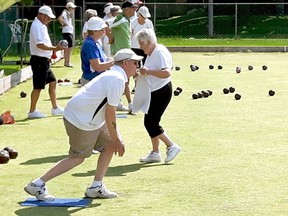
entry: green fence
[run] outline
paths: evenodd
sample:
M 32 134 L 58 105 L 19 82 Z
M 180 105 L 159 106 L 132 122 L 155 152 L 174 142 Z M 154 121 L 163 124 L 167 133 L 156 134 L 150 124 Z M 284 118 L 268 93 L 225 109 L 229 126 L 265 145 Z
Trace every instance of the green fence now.
M 156 33 L 158 37 L 169 37 L 198 38 L 281 38 L 286 39 L 288 36 L 288 3 L 226 3 L 228 4 L 216 3 L 212 4 L 208 3 L 147 3 L 146 5 L 149 9 L 152 16 L 151 19 L 154 24 Z M 8 47 L 11 37 L 11 32 L 8 25 L 12 23 L 17 19 L 25 18 L 29 20 L 29 28 L 34 18 L 37 14 L 39 6 L 19 7 L 15 6 L 0 14 L 0 30 L 2 34 L 0 45 L 2 52 Z M 97 10 L 100 17 L 104 16 L 103 11 L 103 7 L 106 2 L 87 2 L 83 1 L 83 5 L 75 9 L 75 39 L 77 44 L 81 44 L 82 39 L 81 35 L 83 23 L 83 12 L 88 8 Z M 54 45 L 62 38 L 61 33 L 61 29 L 57 20 L 53 20 L 49 25 L 49 32 Z M 52 5 L 52 8 L 58 17 L 64 8 L 64 6 Z M 29 37 L 25 35 L 25 43 L 28 43 Z M 14 47 L 17 51 L 17 44 L 13 44 Z

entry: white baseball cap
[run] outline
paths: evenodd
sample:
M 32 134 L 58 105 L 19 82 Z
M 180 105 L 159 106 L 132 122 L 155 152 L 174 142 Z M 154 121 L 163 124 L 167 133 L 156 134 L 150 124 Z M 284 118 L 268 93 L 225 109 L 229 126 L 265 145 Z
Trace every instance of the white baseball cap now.
M 67 10 L 69 8 L 73 8 L 74 10 L 77 6 L 72 2 L 68 2 L 66 5 Z
M 50 17 L 51 18 L 56 18 L 56 17 L 53 13 L 51 8 L 50 7 L 45 5 L 45 6 L 40 7 L 38 11 L 38 13 L 44 14 Z
M 131 49 L 122 49 L 120 50 L 115 54 L 114 59 L 115 62 L 119 61 L 128 60 L 132 60 L 139 61 L 143 59 L 143 56 L 139 56 L 134 53 Z
M 99 17 L 92 17 L 88 20 L 87 25 L 87 30 L 100 30 L 104 28 L 108 27 L 106 23 L 105 24 L 104 20 Z
M 152 16 L 151 15 L 148 8 L 145 6 L 141 6 L 143 7 L 140 7 L 137 13 L 141 14 L 144 18 L 148 18 Z

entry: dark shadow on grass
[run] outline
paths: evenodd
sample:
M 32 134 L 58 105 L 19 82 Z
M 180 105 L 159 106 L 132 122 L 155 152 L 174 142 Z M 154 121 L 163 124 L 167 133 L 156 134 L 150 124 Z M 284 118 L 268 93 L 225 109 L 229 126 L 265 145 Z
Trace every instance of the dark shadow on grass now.
M 139 163 L 135 163 L 137 164 L 120 165 L 122 166 L 109 167 L 105 175 L 106 176 L 126 176 L 127 173 L 139 171 L 140 169 L 145 168 L 160 166 L 167 165 L 172 165 L 170 164 L 157 164 Z M 81 177 L 94 176 L 95 172 L 95 170 L 91 170 L 86 172 L 80 173 L 72 174 L 72 176 Z
M 58 216 L 68 216 L 72 215 L 77 212 L 82 210 L 83 209 L 99 207 L 101 206 L 101 203 L 94 203 L 96 204 L 92 204 L 87 207 L 83 208 L 77 208 L 69 209 L 72 207 L 27 207 L 15 211 L 15 215 L 24 216 L 49 216 L 53 215 Z M 91 202 L 93 201 L 91 198 Z M 21 204 L 20 201 L 19 204 Z
M 67 96 L 63 97 L 57 97 L 57 100 L 68 100 L 72 98 L 72 96 Z M 43 99 L 43 101 L 50 101 L 50 99 Z
M 25 162 L 20 163 L 20 165 L 31 165 L 38 164 L 51 163 L 55 163 L 67 157 L 69 155 L 60 155 L 56 156 L 53 156 L 41 158 L 37 158 L 29 160 Z
M 27 125 L 29 121 L 39 120 L 39 118 L 32 119 L 26 118 L 22 119 L 15 119 L 15 123 L 19 125 Z M 57 118 L 62 120 L 64 118 L 62 117 L 64 116 L 60 115 L 51 116 L 53 115 L 45 117 L 46 118 Z
M 64 68 L 64 66 L 60 65 L 52 65 L 51 69 L 52 68 L 56 68 L 54 69 L 59 68 Z

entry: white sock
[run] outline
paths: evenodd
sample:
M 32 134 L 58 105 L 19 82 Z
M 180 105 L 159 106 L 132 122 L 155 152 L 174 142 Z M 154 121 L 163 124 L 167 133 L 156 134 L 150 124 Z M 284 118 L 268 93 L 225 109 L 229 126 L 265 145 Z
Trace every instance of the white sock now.
M 31 182 L 37 186 L 43 186 L 41 185 L 45 184 L 45 182 L 39 178 L 38 178 L 33 181 Z
M 92 188 L 101 186 L 102 185 L 102 181 L 93 181 L 92 185 L 91 186 Z

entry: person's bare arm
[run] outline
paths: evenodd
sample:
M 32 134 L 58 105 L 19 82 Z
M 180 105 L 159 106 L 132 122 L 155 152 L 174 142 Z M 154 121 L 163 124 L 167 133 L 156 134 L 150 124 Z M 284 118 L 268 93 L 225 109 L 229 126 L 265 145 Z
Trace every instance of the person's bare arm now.
M 89 61 L 91 66 L 95 71 L 99 72 L 103 72 L 110 68 L 112 65 L 113 67 L 114 62 L 111 58 L 109 61 L 105 62 L 100 62 L 100 60 L 98 59 L 92 59 L 90 60 Z
M 113 143 L 114 143 L 115 147 L 115 154 L 118 154 L 119 156 L 123 156 L 125 152 L 125 147 L 123 143 L 118 134 L 117 126 L 116 121 L 116 107 L 112 106 L 108 104 L 106 107 L 105 114 L 105 116 L 107 127 Z
M 44 50 L 54 51 L 63 50 L 64 48 L 59 44 L 56 46 L 51 46 L 53 45 L 49 46 L 48 46 L 44 44 L 37 44 L 37 46 L 36 44 L 37 48 Z
M 143 67 L 144 68 L 140 68 L 140 73 L 143 75 L 150 75 L 161 78 L 167 78 L 171 76 L 171 70 L 167 68 L 164 68 L 160 70 L 148 70 L 147 68 Z

